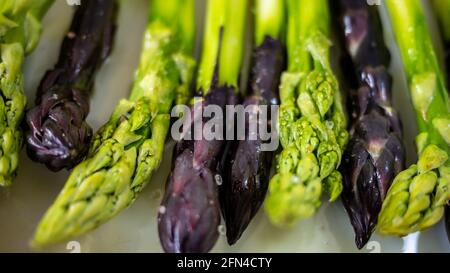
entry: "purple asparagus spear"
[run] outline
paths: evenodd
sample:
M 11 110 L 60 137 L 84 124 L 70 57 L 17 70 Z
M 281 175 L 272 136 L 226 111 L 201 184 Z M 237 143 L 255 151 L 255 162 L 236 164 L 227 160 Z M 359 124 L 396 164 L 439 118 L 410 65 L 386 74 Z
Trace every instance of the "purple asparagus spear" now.
M 92 0 L 83 2 L 78 8 L 74 16 L 71 27 L 62 44 L 59 60 L 54 69 L 46 73 L 38 89 L 36 100 L 36 106 L 28 112 L 26 120 L 28 126 L 27 139 L 27 152 L 32 159 L 44 164 L 53 171 L 58 171 L 64 168 L 70 169 L 81 161 L 87 152 L 92 135 L 92 129 L 86 121 L 89 110 L 89 95 L 93 87 L 95 73 L 111 52 L 114 37 L 117 6 L 115 0 Z
M 338 8 L 340 21 L 340 33 L 342 33 L 347 55 L 343 68 L 347 73 L 347 81 L 350 88 L 356 91 L 351 94 L 352 118 L 351 139 L 344 154 L 341 170 L 344 177 L 344 187 L 342 195 L 342 199 L 356 234 L 356 246 L 361 249 L 368 241 L 375 228 L 382 203 L 391 184 L 396 175 L 404 168 L 405 153 L 401 138 L 401 124 L 397 114 L 391 104 L 391 78 L 386 69 L 390 61 L 389 53 L 384 43 L 381 23 L 376 7 L 370 7 L 364 0 L 340 0 Z
M 175 148 L 174 157 L 174 164 L 167 183 L 166 193 L 163 199 L 159 216 L 159 233 L 161 242 L 165 251 L 178 253 L 207 252 L 213 247 L 218 238 L 218 228 L 220 224 L 220 213 L 217 180 L 222 176 L 215 170 L 224 148 L 225 141 L 217 140 L 210 141 L 204 139 L 200 140 L 181 140 Z M 210 105 L 216 105 L 224 109 L 226 105 L 234 105 L 238 102 L 234 87 L 213 87 L 204 98 L 203 102 L 198 103 L 193 107 L 206 107 Z M 191 122 L 191 128 L 194 127 L 194 118 Z M 206 122 L 210 119 L 204 118 L 202 122 Z
M 267 35 L 262 44 L 255 49 L 253 55 L 253 66 L 250 79 L 250 92 L 242 105 L 246 108 L 251 105 L 252 113 L 246 113 L 245 120 L 246 136 L 245 140 L 231 142 L 224 164 L 224 181 L 220 189 L 222 209 L 226 225 L 227 238 L 230 245 L 234 244 L 241 236 L 263 203 L 268 189 L 272 159 L 274 151 L 262 151 L 261 133 L 258 129 L 255 140 L 250 139 L 250 115 L 258 116 L 258 107 L 263 105 L 268 106 L 278 104 L 278 91 L 281 74 L 284 68 L 284 54 L 281 42 Z M 268 118 L 267 125 L 270 129 L 270 113 L 266 113 Z

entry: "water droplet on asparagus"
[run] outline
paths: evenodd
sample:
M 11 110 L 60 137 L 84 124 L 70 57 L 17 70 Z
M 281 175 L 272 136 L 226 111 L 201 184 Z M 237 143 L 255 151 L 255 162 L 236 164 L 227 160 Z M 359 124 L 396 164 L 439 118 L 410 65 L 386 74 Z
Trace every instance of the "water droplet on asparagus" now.
M 215 178 L 215 181 L 218 186 L 221 186 L 223 182 L 222 177 L 218 174 L 216 174 L 214 178 Z
M 158 211 L 159 211 L 160 214 L 165 214 L 166 212 L 166 207 L 164 206 L 160 206 Z
M 225 225 L 219 225 L 218 227 L 218 231 L 221 236 L 226 236 L 226 229 Z

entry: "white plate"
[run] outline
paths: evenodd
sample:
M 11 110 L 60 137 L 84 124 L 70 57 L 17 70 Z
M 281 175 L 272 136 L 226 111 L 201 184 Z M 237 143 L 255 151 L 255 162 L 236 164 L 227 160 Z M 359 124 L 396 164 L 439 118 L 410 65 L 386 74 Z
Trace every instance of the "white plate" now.
M 213 252 L 355 252 L 354 234 L 347 215 L 340 201 L 334 204 L 330 204 L 325 201 L 316 217 L 299 223 L 295 228 L 287 230 L 278 229 L 270 225 L 263 211 L 259 213 L 236 246 L 230 248 L 226 243 L 225 236 L 221 236 Z M 156 216 L 162 192 L 170 166 L 170 155 L 172 147 L 168 145 L 166 156 L 161 167 L 135 204 L 115 218 L 94 231 L 73 241 L 54 246 L 43 250 L 54 252 L 69 252 L 75 249 L 84 252 L 162 252 L 158 237 Z M 21 158 L 19 175 L 10 189 L 0 189 L 0 251 L 9 252 L 30 252 L 29 241 L 40 218 L 59 192 L 67 178 L 69 172 L 52 173 L 43 166 L 30 161 L 24 151 Z M 133 79 L 133 74 L 138 62 L 143 32 L 146 24 L 148 5 L 148 0 L 124 1 L 120 11 L 118 32 L 113 53 L 98 75 L 91 105 L 90 123 L 96 129 L 106 121 L 119 99 L 127 96 Z M 33 54 L 27 59 L 25 67 L 26 90 L 29 100 L 29 105 L 33 105 L 35 92 L 41 78 L 46 70 L 52 68 L 57 58 L 61 41 L 70 23 L 73 11 L 64 0 L 58 0 L 44 19 L 44 30 L 40 44 Z M 363 252 L 450 252 L 450 247 L 445 234 L 444 225 L 441 223 L 428 231 L 409 237 L 406 241 L 399 238 L 373 236 L 371 241 Z M 387 41 L 393 57 L 391 70 L 394 77 L 395 104 L 399 107 L 404 123 L 409 162 L 414 162 L 415 154 L 413 140 L 416 132 L 414 117 L 407 95 L 406 85 L 398 54 L 384 9 L 381 6 Z M 198 0 L 199 14 L 203 13 L 204 0 Z M 202 16 L 197 16 L 198 22 L 202 21 Z

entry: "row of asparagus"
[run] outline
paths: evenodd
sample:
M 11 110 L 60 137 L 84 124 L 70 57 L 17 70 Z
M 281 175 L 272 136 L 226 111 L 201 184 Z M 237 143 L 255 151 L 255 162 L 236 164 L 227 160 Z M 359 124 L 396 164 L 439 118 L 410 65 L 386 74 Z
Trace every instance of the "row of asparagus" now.
M 212 104 L 224 110 L 228 105 L 259 106 L 280 105 L 278 116 L 265 121 L 270 128 L 271 119 L 277 119 L 281 146 L 279 151 L 264 151 L 261 147 L 266 142 L 259 131 L 256 140 L 251 140 L 248 129 L 245 140 L 178 140 L 174 149 L 172 166 L 158 215 L 158 226 L 161 243 L 165 252 L 206 252 L 212 249 L 219 236 L 219 226 L 223 215 L 228 243 L 235 244 L 265 201 L 265 210 L 273 225 L 288 227 L 316 214 L 321 205 L 323 191 L 332 203 L 341 197 L 355 231 L 357 247 L 362 249 L 376 229 L 382 234 L 402 236 L 431 227 L 443 217 L 446 204 L 450 199 L 450 102 L 443 74 L 432 43 L 420 0 L 386 0 L 386 4 L 400 51 L 420 132 L 417 138 L 418 162 L 405 170 L 405 152 L 400 118 L 392 103 L 392 79 L 389 73 L 390 54 L 386 46 L 378 8 L 362 0 L 256 0 L 254 10 L 253 50 L 247 92 L 239 89 L 250 6 L 248 0 L 208 0 L 201 61 L 198 67 L 195 96 L 191 90 L 197 65 L 192 56 L 195 37 L 195 0 L 152 0 L 140 59 L 130 97 L 120 101 L 106 124 L 94 135 L 86 120 L 89 110 L 89 96 L 95 80 L 95 74 L 112 50 L 119 4 L 114 0 L 92 0 L 82 4 L 78 9 L 61 47 L 60 57 L 54 69 L 46 73 L 39 87 L 35 107 L 26 114 L 26 147 L 31 158 L 46 165 L 50 170 L 73 169 L 66 184 L 39 224 L 33 242 L 34 246 L 43 246 L 84 234 L 111 219 L 135 201 L 161 163 L 171 121 L 170 112 L 174 105 L 190 104 L 191 120 L 184 124 L 186 132 L 193 133 L 198 118 L 204 126 L 212 118 L 196 117 L 196 111 Z M 1 124 L 0 183 L 5 186 L 10 185 L 17 171 L 19 151 L 22 145 L 21 119 L 24 115 L 26 101 L 23 91 L 23 76 L 20 71 L 25 54 L 30 53 L 39 40 L 40 20 L 53 1 L 22 1 L 4 0 L 0 5 L 0 56 Z M 331 17 L 337 20 L 336 29 L 343 51 L 341 63 L 345 75 L 340 84 L 331 67 Z M 444 10 L 450 10 L 450 0 L 434 0 L 447 52 L 450 24 Z M 247 129 L 259 111 L 255 108 L 243 118 Z M 225 125 L 237 119 L 236 115 L 224 116 Z M 271 178 L 272 160 L 275 174 Z M 347 108 L 342 98 L 348 97 Z

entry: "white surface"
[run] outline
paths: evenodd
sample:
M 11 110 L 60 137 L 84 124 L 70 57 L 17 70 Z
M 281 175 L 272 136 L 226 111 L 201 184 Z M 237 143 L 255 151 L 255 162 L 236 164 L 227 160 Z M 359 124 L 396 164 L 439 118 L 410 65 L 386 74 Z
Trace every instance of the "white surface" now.
M 214 249 L 215 252 L 355 252 L 354 233 L 340 201 L 334 204 L 330 204 L 325 201 L 316 217 L 298 224 L 295 228 L 287 230 L 278 229 L 270 225 L 263 211 L 260 212 L 236 246 L 229 248 L 223 235 Z M 23 151 L 21 159 L 19 176 L 12 187 L 8 189 L 0 189 L 0 252 L 31 252 L 28 243 L 41 216 L 54 199 L 66 180 L 69 172 L 51 173 L 44 166 L 31 162 Z M 92 232 L 70 243 L 61 244 L 42 251 L 68 252 L 79 247 L 82 252 L 161 252 L 157 231 L 156 215 L 162 192 L 170 166 L 170 157 L 166 156 L 162 167 L 154 176 L 151 182 L 134 205 L 109 222 Z M 94 94 L 92 100 L 89 122 L 96 129 L 105 122 L 119 99 L 127 96 L 132 82 L 134 70 L 137 65 L 140 52 L 141 40 L 147 17 L 147 0 L 124 1 L 120 11 L 118 33 L 113 53 L 98 75 Z M 33 105 L 36 88 L 46 69 L 50 69 L 56 61 L 61 41 L 71 21 L 72 9 L 67 5 L 65 0 L 58 0 L 45 18 L 43 37 L 38 48 L 27 60 L 25 67 L 26 91 L 29 98 L 29 105 Z M 410 236 L 406 239 L 375 236 L 363 252 L 450 252 L 449 245 L 442 222 L 423 234 Z M 413 140 L 416 132 L 414 117 L 407 97 L 406 86 L 397 49 L 393 43 L 392 33 L 386 30 L 386 37 L 393 56 L 393 63 L 391 69 L 394 79 L 395 104 L 400 108 L 405 127 L 405 141 L 408 148 L 409 162 L 413 162 L 415 155 Z M 385 28 L 389 26 L 383 13 Z M 167 149 L 167 155 L 171 154 L 172 146 Z M 203 16 L 197 15 L 200 23 Z M 199 8 L 204 0 L 199 0 Z

